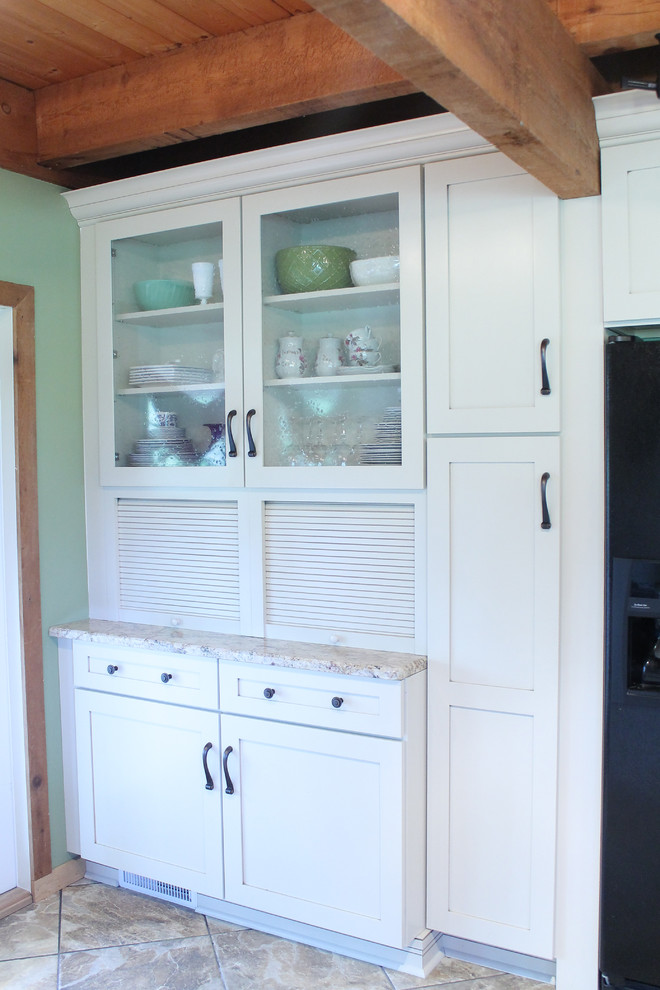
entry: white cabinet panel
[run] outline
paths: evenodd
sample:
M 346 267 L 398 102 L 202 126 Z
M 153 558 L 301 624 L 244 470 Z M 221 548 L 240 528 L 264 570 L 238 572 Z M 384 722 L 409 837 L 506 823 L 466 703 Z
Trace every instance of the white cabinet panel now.
M 531 924 L 532 849 L 530 839 L 532 827 L 533 791 L 533 718 L 528 715 L 483 711 L 453 707 L 450 712 L 449 748 L 450 752 L 449 827 L 450 860 L 449 867 L 449 910 L 452 914 L 477 918 L 520 929 L 529 929 Z
M 428 926 L 452 935 L 548 958 L 552 958 L 556 803 L 559 539 L 559 442 L 556 437 L 437 438 L 429 441 L 429 712 Z
M 428 429 L 430 434 L 556 431 L 559 423 L 558 382 L 559 366 L 559 226 L 557 197 L 500 154 L 425 166 Z M 544 361 L 549 382 L 543 380 Z
M 424 924 L 416 906 L 421 888 L 412 871 L 405 881 L 408 843 L 404 821 L 405 791 L 403 742 L 233 716 L 221 715 L 224 752 L 233 792 L 224 796 L 226 898 L 230 901 L 310 924 L 397 947 L 406 946 Z
M 601 154 L 602 184 L 603 266 L 604 317 L 606 324 L 659 323 L 660 319 L 660 246 L 657 235 L 660 218 L 660 140 L 649 140 L 642 143 L 603 148 Z
M 219 716 L 214 713 L 76 689 L 76 723 L 81 843 L 81 855 L 95 862 L 217 897 L 223 897 L 221 800 L 219 790 Z M 202 757 L 208 742 L 212 744 L 206 758 L 214 789 L 207 789 Z

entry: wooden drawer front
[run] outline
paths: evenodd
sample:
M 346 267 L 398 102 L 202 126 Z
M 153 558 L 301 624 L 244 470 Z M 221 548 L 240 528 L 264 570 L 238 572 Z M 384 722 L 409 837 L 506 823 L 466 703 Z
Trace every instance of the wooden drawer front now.
M 402 739 L 404 728 L 403 704 L 404 694 L 403 681 L 386 681 L 374 679 L 294 670 L 258 664 L 220 663 L 220 686 L 221 708 L 223 712 L 253 716 L 280 721 Z M 333 705 L 333 699 L 342 699 L 338 708 Z
M 182 655 L 121 648 L 76 642 L 74 646 L 74 686 L 113 693 L 201 708 L 218 710 L 218 678 L 216 661 Z M 162 674 L 172 676 L 163 682 Z M 112 674 L 107 670 L 116 667 Z

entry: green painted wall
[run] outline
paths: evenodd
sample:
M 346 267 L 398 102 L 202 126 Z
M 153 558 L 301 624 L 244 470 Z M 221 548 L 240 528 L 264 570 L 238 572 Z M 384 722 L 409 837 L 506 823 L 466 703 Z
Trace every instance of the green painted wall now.
M 87 616 L 87 594 L 84 519 L 81 384 L 81 342 L 79 242 L 78 229 L 58 186 L 0 170 L 0 280 L 34 286 L 36 314 L 36 378 L 38 479 L 45 702 L 53 868 L 69 858 L 66 851 L 56 642 L 48 636 L 49 625 Z

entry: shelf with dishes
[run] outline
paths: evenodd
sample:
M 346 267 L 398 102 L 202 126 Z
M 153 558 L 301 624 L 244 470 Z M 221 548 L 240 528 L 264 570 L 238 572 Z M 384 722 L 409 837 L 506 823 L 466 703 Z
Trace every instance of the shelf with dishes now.
M 394 366 L 385 366 L 381 368 L 341 368 L 335 376 L 315 376 L 300 378 L 271 379 L 264 382 L 264 387 L 268 388 L 283 387 L 307 387 L 331 385 L 362 384 L 381 384 L 385 382 L 401 382 L 401 371 L 394 371 Z
M 399 283 L 388 283 L 384 284 L 292 293 L 284 293 L 265 296 L 263 300 L 264 306 L 307 314 L 349 310 L 361 307 L 375 307 L 396 305 L 399 301 Z
M 178 384 L 154 383 L 145 386 L 116 389 L 115 395 L 143 395 L 167 393 L 195 393 L 219 391 L 225 392 L 225 382 L 213 382 L 206 383 L 182 385 Z
M 165 309 L 119 313 L 116 317 L 117 321 L 129 325 L 167 328 L 188 325 L 210 325 L 217 324 L 224 312 L 224 302 L 200 304 Z

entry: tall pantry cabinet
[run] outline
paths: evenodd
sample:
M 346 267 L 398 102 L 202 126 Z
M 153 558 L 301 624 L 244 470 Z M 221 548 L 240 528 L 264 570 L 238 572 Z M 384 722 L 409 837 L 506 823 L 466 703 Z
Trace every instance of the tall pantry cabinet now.
M 559 544 L 558 531 L 559 493 L 559 227 L 557 198 L 500 154 L 426 166 L 428 448 L 429 581 L 428 926 L 452 935 L 549 959 L 553 957 L 558 639 Z

